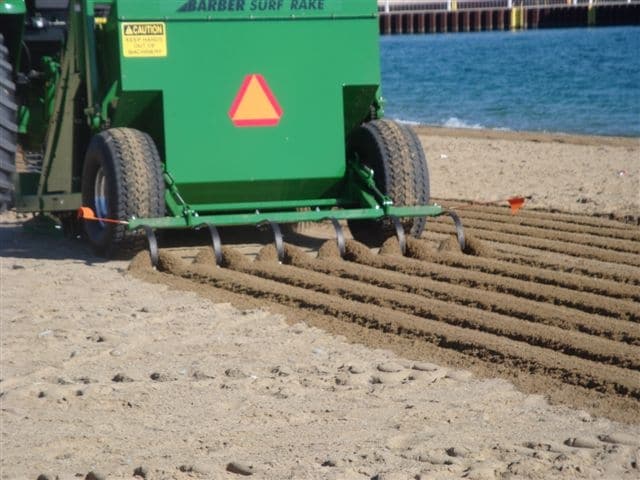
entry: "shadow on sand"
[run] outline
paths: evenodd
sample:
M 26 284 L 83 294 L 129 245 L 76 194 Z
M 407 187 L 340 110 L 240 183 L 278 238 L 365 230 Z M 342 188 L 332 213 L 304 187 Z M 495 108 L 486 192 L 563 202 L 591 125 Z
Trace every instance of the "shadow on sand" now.
M 65 232 L 62 227 L 45 218 L 30 217 L 20 218 L 11 212 L 0 215 L 0 257 L 59 260 L 68 259 L 75 259 L 89 265 L 105 262 L 111 260 L 97 255 L 82 235 Z M 229 246 L 245 244 L 268 244 L 274 242 L 274 236 L 269 228 L 250 226 L 226 227 L 219 230 L 223 245 Z M 197 230 L 168 230 L 157 232 L 160 248 L 197 247 L 211 245 L 211 239 L 207 228 Z M 317 251 L 327 238 L 324 229 L 319 226 L 313 226 L 313 235 L 293 232 L 283 227 L 284 241 Z M 134 255 L 130 255 L 116 258 L 119 260 L 128 260 Z M 325 231 L 331 233 L 330 228 Z

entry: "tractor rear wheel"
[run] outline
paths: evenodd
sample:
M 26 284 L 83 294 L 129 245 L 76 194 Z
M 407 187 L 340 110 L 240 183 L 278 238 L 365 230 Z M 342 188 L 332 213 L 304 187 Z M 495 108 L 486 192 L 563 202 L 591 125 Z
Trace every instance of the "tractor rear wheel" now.
M 4 37 L 0 33 L 0 212 L 12 207 L 14 200 L 14 185 L 16 144 L 18 128 L 16 122 L 18 108 L 15 102 L 16 85 L 12 80 L 12 67 L 9 62 L 8 51 L 4 43 Z
M 393 200 L 394 205 L 403 206 L 425 205 L 429 203 L 429 177 L 427 164 L 423 148 L 418 137 L 409 126 L 385 119 L 380 119 L 368 122 L 355 129 L 348 138 L 347 147 L 349 158 L 357 157 L 363 164 L 373 170 L 375 183 L 378 189 Z M 381 223 L 370 220 L 349 220 L 348 225 L 354 238 L 365 243 L 377 243 L 394 234 L 393 225 L 387 219 Z M 423 231 L 426 223 L 426 217 L 413 217 L 401 220 L 405 231 L 415 237 L 419 237 Z
M 131 128 L 116 128 L 107 130 L 93 137 L 88 147 L 83 168 L 82 189 L 83 205 L 93 209 L 97 217 L 118 220 L 127 220 L 131 218 L 154 217 L 164 216 L 164 184 L 162 163 L 155 144 L 151 137 L 147 134 Z M 144 234 L 140 231 L 130 231 L 123 225 L 99 221 L 84 221 L 84 228 L 87 238 L 97 253 L 108 257 L 118 254 L 126 254 L 142 248 L 144 244 Z

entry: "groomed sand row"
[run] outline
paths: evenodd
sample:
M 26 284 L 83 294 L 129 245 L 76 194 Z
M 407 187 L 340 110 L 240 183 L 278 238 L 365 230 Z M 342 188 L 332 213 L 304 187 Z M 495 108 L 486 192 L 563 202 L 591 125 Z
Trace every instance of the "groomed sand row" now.
M 638 353 L 640 342 L 640 308 L 634 286 L 608 279 L 598 286 L 588 274 L 558 272 L 525 263 L 531 249 L 535 249 L 552 264 L 554 260 L 577 265 L 585 259 L 597 258 L 602 269 L 617 270 L 621 264 L 635 277 L 640 274 L 634 255 L 618 256 L 607 245 L 586 247 L 578 241 L 585 236 L 604 239 L 612 228 L 611 236 L 634 229 L 630 226 L 602 224 L 594 236 L 593 225 L 583 227 L 591 232 L 584 235 L 573 223 L 565 233 L 562 217 L 548 211 L 545 223 L 525 228 L 513 223 L 508 209 L 491 209 L 494 220 L 468 229 L 470 253 L 457 252 L 449 235 L 440 243 L 433 240 L 434 233 L 447 234 L 453 229 L 442 221 L 431 222 L 424 240 L 410 240 L 406 258 L 400 255 L 396 239 L 388 240 L 378 254 L 361 244 L 348 240 L 345 259 L 340 259 L 333 241 L 326 242 L 316 256 L 287 244 L 285 264 L 279 264 L 273 246 L 265 247 L 253 262 L 234 248 L 225 248 L 223 269 L 215 266 L 211 249 L 205 248 L 185 259 L 182 251 L 161 250 L 160 269 L 170 284 L 173 275 L 209 286 L 326 317 L 333 322 L 347 322 L 391 336 L 397 336 L 452 352 L 466 368 L 483 370 L 499 363 L 507 377 L 517 377 L 529 390 L 547 393 L 549 380 L 555 383 L 559 395 L 564 385 L 574 389 L 564 400 L 578 407 L 588 403 L 600 414 L 640 419 L 640 365 Z M 521 263 L 496 260 L 501 244 L 510 245 L 515 253 L 521 248 Z M 640 243 L 632 239 L 622 239 L 627 251 L 637 249 Z M 149 263 L 145 252 L 133 264 L 134 270 Z M 470 212 L 460 209 L 463 222 L 473 225 L 465 216 Z M 469 215 L 471 220 L 485 213 L 478 209 Z M 367 343 L 366 333 L 359 340 Z

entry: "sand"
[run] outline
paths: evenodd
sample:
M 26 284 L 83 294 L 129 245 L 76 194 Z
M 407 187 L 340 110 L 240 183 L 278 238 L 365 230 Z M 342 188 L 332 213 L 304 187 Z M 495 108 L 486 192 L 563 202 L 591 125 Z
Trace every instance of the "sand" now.
M 640 138 L 596 137 L 553 134 L 519 133 L 478 130 L 444 129 L 432 127 L 418 127 L 417 131 L 427 153 L 431 179 L 431 196 L 438 199 L 463 199 L 484 202 L 501 200 L 518 195 L 529 197 L 527 207 L 553 209 L 570 212 L 608 214 L 638 218 L 640 210 Z
M 82 242 L 25 230 L 13 212 L 0 215 L 0 403 L 1 407 L 0 474 L 1 479 L 84 478 L 93 470 L 95 478 L 148 478 L 159 479 L 289 478 L 293 479 L 588 478 L 634 479 L 639 477 L 640 425 L 635 421 L 615 420 L 523 392 L 509 381 L 458 369 L 440 362 L 407 358 L 399 348 L 370 348 L 336 333 L 314 327 L 311 315 L 294 308 L 263 310 L 264 301 L 209 289 L 205 296 L 184 279 L 169 286 L 133 277 L 126 261 L 101 261 Z M 518 194 L 532 196 L 527 207 L 634 217 L 639 215 L 640 145 L 637 140 L 419 128 L 430 162 L 433 197 L 487 202 Z M 613 278 L 599 284 L 580 286 L 587 291 L 616 287 Z M 636 363 L 632 347 L 619 357 L 630 364 Z M 488 255 L 475 261 L 484 269 L 491 268 Z M 141 256 L 135 269 L 144 271 L 145 258 Z M 492 295 L 476 301 L 494 303 Z M 565 320 L 580 323 L 579 315 Z M 527 308 L 514 302 L 510 309 Z M 605 324 L 591 328 L 615 329 Z

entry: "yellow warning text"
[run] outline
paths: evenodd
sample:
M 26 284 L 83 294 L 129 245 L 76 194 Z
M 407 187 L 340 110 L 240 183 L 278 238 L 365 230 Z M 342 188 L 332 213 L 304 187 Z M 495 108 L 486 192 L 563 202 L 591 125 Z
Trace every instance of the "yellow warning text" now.
M 167 57 L 166 24 L 161 22 L 126 22 L 122 24 L 122 37 L 123 55 L 126 57 Z

